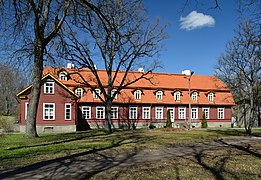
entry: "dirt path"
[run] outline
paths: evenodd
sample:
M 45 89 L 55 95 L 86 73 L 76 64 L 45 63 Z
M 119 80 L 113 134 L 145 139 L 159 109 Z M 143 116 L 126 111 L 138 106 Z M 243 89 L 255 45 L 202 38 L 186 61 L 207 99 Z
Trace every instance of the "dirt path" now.
M 105 152 L 100 150 L 93 150 L 75 155 L 70 156 L 53 160 L 45 161 L 21 168 L 16 169 L 0 173 L 0 179 L 70 179 L 87 179 L 98 173 L 109 169 L 115 167 L 127 166 L 131 166 L 136 164 L 178 157 L 189 156 L 194 156 L 203 151 L 208 151 L 221 149 L 229 147 L 235 148 L 257 156 L 261 158 L 261 154 L 255 154 L 255 152 L 251 150 L 251 143 L 261 143 L 261 138 L 249 137 L 239 137 L 241 138 L 226 139 L 222 139 L 215 141 L 211 141 L 203 143 L 196 143 L 188 145 L 179 146 L 164 148 L 165 149 L 144 150 L 134 149 L 130 152 L 120 153 L 114 152 L 109 155 Z

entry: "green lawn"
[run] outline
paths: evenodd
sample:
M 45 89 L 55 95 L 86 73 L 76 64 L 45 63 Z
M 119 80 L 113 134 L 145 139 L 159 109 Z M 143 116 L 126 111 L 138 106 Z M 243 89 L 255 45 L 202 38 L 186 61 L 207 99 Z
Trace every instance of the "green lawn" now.
M 0 135 L 0 170 L 5 170 L 10 168 L 21 167 L 39 162 L 67 156 L 91 150 L 97 150 L 106 151 L 110 153 L 117 151 L 116 153 L 125 152 L 134 148 L 145 149 L 159 149 L 196 142 L 200 142 L 240 136 L 246 136 L 243 130 L 228 129 L 208 130 L 192 130 L 154 129 L 152 130 L 144 129 L 139 130 L 116 132 L 112 134 L 99 130 L 95 130 L 84 132 L 56 134 L 40 134 L 38 138 L 33 139 L 27 138 L 21 134 L 4 134 Z M 249 174 L 256 176 L 261 178 L 260 169 L 261 159 L 259 158 L 238 150 L 233 151 L 221 150 L 218 152 L 203 152 L 200 162 L 196 157 L 177 158 L 174 160 L 164 160 L 154 163 L 148 163 L 145 165 L 132 166 L 125 171 L 115 168 L 102 172 L 92 178 L 101 179 L 114 179 L 116 174 L 123 179 L 144 179 L 146 176 L 149 179 L 164 179 L 169 178 L 178 173 L 181 179 L 186 179 L 195 172 L 195 179 L 215 179 L 211 170 L 213 166 L 226 158 L 227 159 L 226 166 L 222 166 L 221 172 L 229 179 L 234 178 L 233 173 L 239 173 L 239 179 L 248 179 Z M 256 153 L 261 154 L 261 145 L 256 145 Z M 256 134 L 261 135 L 261 130 L 253 130 Z M 210 170 L 203 168 L 202 164 L 206 164 Z M 257 170 L 259 174 L 254 174 Z

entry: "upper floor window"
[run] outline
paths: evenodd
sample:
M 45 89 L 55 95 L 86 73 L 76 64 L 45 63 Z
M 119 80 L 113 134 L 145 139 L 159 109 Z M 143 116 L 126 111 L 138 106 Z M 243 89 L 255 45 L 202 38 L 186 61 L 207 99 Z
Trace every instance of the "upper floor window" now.
M 140 100 L 141 98 L 142 93 L 141 90 L 136 90 L 134 93 L 134 97 L 136 100 Z
M 114 90 L 111 90 L 111 97 L 113 97 L 114 96 L 114 99 L 117 99 L 117 93 L 116 95 L 117 90 L 116 89 L 112 89 Z M 113 95 L 115 94 L 115 96 Z
M 54 94 L 54 82 L 52 81 L 46 81 L 44 84 L 44 93 L 47 94 Z
M 161 91 L 157 91 L 156 94 L 156 99 L 158 100 L 162 100 L 163 96 L 163 92 Z
M 63 81 L 67 81 L 67 73 L 65 72 L 60 72 L 59 75 L 59 79 Z
M 83 89 L 81 88 L 77 88 L 76 87 L 75 92 L 79 97 L 82 97 L 83 95 Z
M 174 100 L 176 101 L 180 101 L 181 97 L 181 92 L 180 91 L 176 91 L 174 94 Z
M 93 93 L 94 100 L 95 99 L 99 99 L 100 93 L 100 89 L 95 89 Z
M 197 101 L 198 93 L 197 92 L 193 92 L 191 96 L 192 100 L 193 101 Z
M 214 100 L 214 93 L 212 92 L 208 94 L 208 100 L 211 102 L 215 101 Z

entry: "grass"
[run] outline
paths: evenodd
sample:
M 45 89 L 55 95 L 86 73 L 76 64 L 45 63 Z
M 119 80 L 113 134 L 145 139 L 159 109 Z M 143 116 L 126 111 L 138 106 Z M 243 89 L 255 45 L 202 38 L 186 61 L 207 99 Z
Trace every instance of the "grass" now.
M 49 134 L 40 134 L 40 137 L 33 139 L 27 138 L 21 134 L 4 134 L 0 135 L 0 170 L 6 170 L 12 168 L 22 167 L 28 165 L 40 162 L 74 155 L 89 152 L 96 150 L 109 154 L 132 151 L 134 149 L 163 149 L 198 142 L 202 142 L 227 138 L 242 136 L 246 136 L 243 130 L 230 129 L 204 130 L 190 130 L 156 129 L 152 130 L 144 129 L 139 130 L 116 132 L 112 134 L 99 130 L 95 130 L 77 133 Z M 130 167 L 126 167 L 126 171 L 122 168 L 113 168 L 99 173 L 91 178 L 98 179 L 126 179 L 162 179 L 167 179 L 173 177 L 177 179 L 186 179 L 190 177 L 195 177 L 195 179 L 214 179 L 219 175 L 227 179 L 245 179 L 261 178 L 261 174 L 258 169 L 261 163 L 260 157 L 253 156 L 253 154 L 231 147 L 226 149 L 221 149 L 214 152 L 203 152 L 197 157 L 193 156 L 189 157 L 178 157 L 174 159 L 164 160 L 151 163 L 139 164 Z M 261 145 L 257 144 L 252 146 L 256 154 L 261 154 Z M 259 129 L 253 131 L 257 135 L 261 136 L 261 130 Z

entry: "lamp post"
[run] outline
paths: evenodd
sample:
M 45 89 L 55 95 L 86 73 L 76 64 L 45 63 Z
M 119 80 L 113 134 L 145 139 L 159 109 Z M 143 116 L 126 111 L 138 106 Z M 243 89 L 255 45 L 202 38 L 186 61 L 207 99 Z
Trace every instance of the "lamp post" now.
M 184 77 L 187 79 L 188 79 L 188 97 L 189 109 L 189 113 L 188 111 L 189 115 L 188 117 L 189 125 L 189 130 L 191 127 L 191 86 L 190 88 L 191 84 L 190 83 L 192 75 L 194 74 L 193 70 L 188 77 Z

